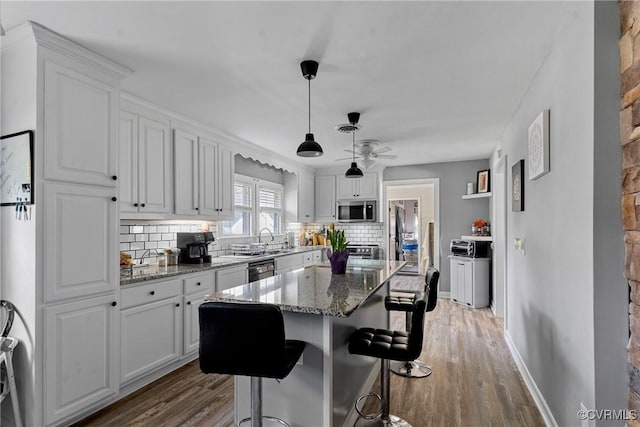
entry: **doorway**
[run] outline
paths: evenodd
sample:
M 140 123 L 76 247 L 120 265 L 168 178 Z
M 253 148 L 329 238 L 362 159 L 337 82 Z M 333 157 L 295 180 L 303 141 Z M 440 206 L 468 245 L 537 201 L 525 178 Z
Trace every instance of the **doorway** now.
M 429 266 L 440 267 L 440 257 L 438 245 L 439 237 L 439 179 L 414 180 L 388 181 L 384 183 L 385 201 L 386 212 L 385 217 L 387 236 L 385 243 L 386 258 L 391 261 L 406 261 L 407 263 L 398 274 L 417 275 L 424 275 Z

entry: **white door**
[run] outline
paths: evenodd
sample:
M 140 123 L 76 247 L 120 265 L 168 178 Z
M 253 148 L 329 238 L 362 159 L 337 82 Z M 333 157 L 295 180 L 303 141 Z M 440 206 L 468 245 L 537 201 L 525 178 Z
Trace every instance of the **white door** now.
M 44 145 L 45 149 L 44 176 L 48 179 L 87 184 L 115 187 L 118 168 L 117 161 L 117 118 L 118 92 L 114 86 L 68 68 L 52 60 L 46 59 L 44 80 L 44 112 Z
M 139 159 L 138 163 L 139 173 L 139 212 L 162 213 L 170 213 L 172 209 L 172 188 L 171 141 L 169 124 L 153 120 L 140 116 L 138 123 L 138 129 Z
M 177 360 L 180 356 L 182 347 L 182 320 L 181 295 L 172 298 L 141 305 L 121 311 L 121 344 L 120 378 L 123 383 L 131 381 L 148 372 Z
M 116 345 L 117 313 L 114 295 L 108 295 L 44 308 L 44 346 L 47 356 L 44 360 L 45 413 L 47 425 L 113 395 L 118 388 L 115 365 L 117 344 Z
M 336 220 L 335 214 L 336 204 L 336 179 L 334 175 L 328 176 L 315 176 L 315 221 L 320 222 L 331 222 Z
M 118 205 L 113 188 L 64 184 L 44 183 L 44 244 L 43 263 L 44 297 L 46 302 L 76 297 L 82 297 L 115 290 L 118 283 L 116 276 L 117 262 L 117 247 Z
M 199 215 L 204 215 L 211 218 L 215 218 L 218 213 L 218 196 L 217 187 L 219 183 L 217 178 L 218 172 L 218 144 L 204 138 L 200 137 L 198 146 L 199 156 L 198 162 L 199 178 L 199 207 L 198 211 Z
M 199 186 L 198 138 L 196 135 L 180 130 L 175 130 L 174 134 L 175 196 L 175 213 L 186 215 L 198 215 L 198 210 Z
M 125 111 L 121 111 L 119 117 L 119 189 L 120 212 L 138 212 L 138 120 L 137 116 Z
M 227 219 L 232 220 L 234 217 L 233 191 L 234 181 L 234 173 L 235 169 L 234 164 L 234 155 L 232 151 L 219 144 L 218 151 L 218 165 L 217 184 L 216 188 L 218 195 L 217 197 L 218 203 L 217 207 L 218 211 L 218 219 Z

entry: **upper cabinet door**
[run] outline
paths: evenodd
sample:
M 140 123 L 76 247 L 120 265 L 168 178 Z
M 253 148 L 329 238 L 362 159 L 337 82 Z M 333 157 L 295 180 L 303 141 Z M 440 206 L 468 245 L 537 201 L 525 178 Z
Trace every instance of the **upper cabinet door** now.
M 176 129 L 174 132 L 174 153 L 175 175 L 175 214 L 198 215 L 199 205 L 199 186 L 198 137 L 191 133 Z
M 218 207 L 218 219 L 233 219 L 234 215 L 233 195 L 234 179 L 234 173 L 235 169 L 234 162 L 234 153 L 220 144 L 218 151 L 218 172 L 217 179 Z
M 118 91 L 116 87 L 75 71 L 51 60 L 45 60 L 44 71 L 44 142 L 46 161 L 44 165 L 44 175 L 47 179 L 115 187 L 118 173 L 117 160 L 117 119 Z
M 119 168 L 119 190 L 120 212 L 138 212 L 138 121 L 137 116 L 125 111 L 121 111 L 119 117 L 119 157 L 120 161 Z
M 218 213 L 217 189 L 218 157 L 218 144 L 200 136 L 199 141 L 199 185 L 200 189 L 199 200 L 199 214 L 211 217 L 216 217 Z
M 138 122 L 138 168 L 139 212 L 170 213 L 172 209 L 172 161 L 170 127 L 168 123 L 163 123 L 140 116 Z
M 356 194 L 355 182 L 357 178 L 356 179 L 352 178 L 347 178 L 338 174 L 337 179 L 337 199 L 339 200 L 352 199 L 357 197 Z
M 315 221 L 320 222 L 330 222 L 335 221 L 336 197 L 336 179 L 335 175 L 331 175 L 327 176 L 315 176 Z
M 366 173 L 362 178 L 355 179 L 360 182 L 358 182 L 358 198 L 362 199 L 373 200 L 378 200 L 378 190 L 377 173 Z

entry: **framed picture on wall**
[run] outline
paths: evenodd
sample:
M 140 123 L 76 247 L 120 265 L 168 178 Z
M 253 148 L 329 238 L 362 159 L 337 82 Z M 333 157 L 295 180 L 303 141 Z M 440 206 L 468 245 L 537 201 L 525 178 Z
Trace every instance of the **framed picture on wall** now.
M 521 159 L 512 166 L 512 211 L 517 212 L 524 211 L 524 175 L 523 177 L 524 169 L 524 159 Z
M 32 166 L 33 154 L 33 131 L 29 130 L 0 137 L 0 205 L 4 206 L 19 205 L 29 205 L 33 203 L 33 170 Z
M 550 168 L 549 155 L 549 116 L 550 110 L 544 109 L 528 128 L 528 153 L 529 175 L 529 180 L 534 180 L 548 173 Z
M 486 193 L 490 191 L 490 170 L 482 170 L 477 172 L 477 192 L 480 193 Z

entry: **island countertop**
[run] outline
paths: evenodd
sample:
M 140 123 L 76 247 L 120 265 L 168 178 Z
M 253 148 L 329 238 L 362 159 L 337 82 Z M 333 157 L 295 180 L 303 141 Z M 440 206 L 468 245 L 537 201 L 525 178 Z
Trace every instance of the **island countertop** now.
M 325 315 L 339 317 L 348 317 L 405 265 L 404 261 L 349 259 L 346 274 L 332 274 L 329 262 L 325 262 L 271 277 L 211 294 L 205 297 L 205 301 L 221 301 L 255 303 L 268 303 L 277 305 L 284 311 Z

